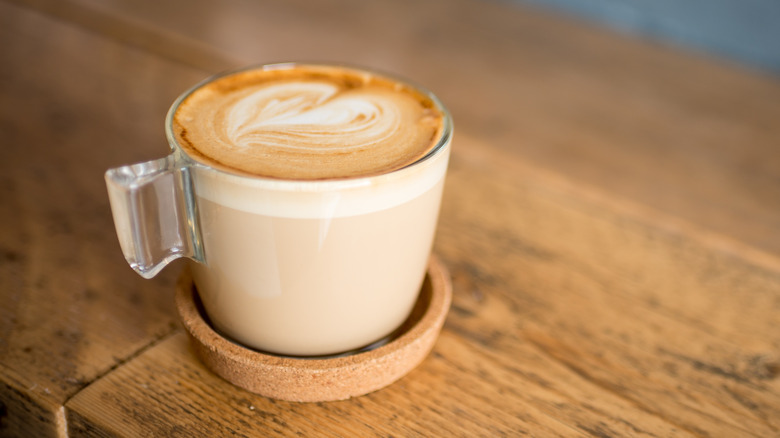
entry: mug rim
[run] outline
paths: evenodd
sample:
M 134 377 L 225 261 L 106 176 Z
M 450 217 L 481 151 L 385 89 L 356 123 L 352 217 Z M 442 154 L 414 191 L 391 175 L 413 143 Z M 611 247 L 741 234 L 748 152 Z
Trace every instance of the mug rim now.
M 256 182 L 266 182 L 281 188 L 289 185 L 310 187 L 335 186 L 339 187 L 356 185 L 360 186 L 377 179 L 392 178 L 430 160 L 449 148 L 453 132 L 453 125 L 450 113 L 438 97 L 428 89 L 405 79 L 373 69 L 340 63 L 279 62 L 267 64 L 255 64 L 224 71 L 210 76 L 200 81 L 178 96 L 168 110 L 165 120 L 165 135 L 176 160 L 182 162 L 182 166 L 195 167 L 213 172 L 231 179 L 236 178 L 247 183 Z M 424 155 L 413 162 L 394 170 L 375 174 L 317 179 L 301 179 L 279 178 L 235 172 L 213 166 L 198 160 L 186 153 L 177 140 L 173 132 L 173 118 L 180 105 L 195 92 L 210 83 L 228 76 L 252 70 L 274 70 L 289 69 L 298 67 L 327 68 L 342 68 L 369 74 L 394 81 L 410 87 L 431 99 L 436 107 L 442 114 L 442 131 L 436 144 Z

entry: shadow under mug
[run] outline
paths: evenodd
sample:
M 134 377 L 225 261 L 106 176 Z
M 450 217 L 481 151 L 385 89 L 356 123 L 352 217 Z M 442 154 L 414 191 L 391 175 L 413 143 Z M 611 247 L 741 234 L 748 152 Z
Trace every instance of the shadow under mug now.
M 168 157 L 106 171 L 105 178 L 120 246 L 129 265 L 144 278 L 152 278 L 172 260 L 187 256 L 201 301 L 214 328 L 240 344 L 260 351 L 293 356 L 330 355 L 361 348 L 387 336 L 403 323 L 415 303 L 424 275 L 434 236 L 450 148 L 452 125 L 448 112 L 434 95 L 421 89 L 444 114 L 444 130 L 438 143 L 426 156 L 401 169 L 376 176 L 328 180 L 282 180 L 231 173 L 194 160 L 183 151 L 172 133 L 172 119 L 180 103 L 193 91 L 223 75 L 217 75 L 197 85 L 174 101 L 166 119 L 166 134 L 172 151 Z

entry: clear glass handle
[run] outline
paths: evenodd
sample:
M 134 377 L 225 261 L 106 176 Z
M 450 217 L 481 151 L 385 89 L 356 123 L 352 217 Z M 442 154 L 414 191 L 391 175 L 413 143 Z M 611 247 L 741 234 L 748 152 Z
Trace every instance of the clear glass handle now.
M 192 188 L 191 169 L 187 166 L 178 165 L 173 155 L 165 158 L 108 170 L 105 177 L 116 230 L 123 253 L 130 266 L 144 278 L 152 278 L 171 261 L 181 257 L 188 257 L 203 262 L 203 255 Z

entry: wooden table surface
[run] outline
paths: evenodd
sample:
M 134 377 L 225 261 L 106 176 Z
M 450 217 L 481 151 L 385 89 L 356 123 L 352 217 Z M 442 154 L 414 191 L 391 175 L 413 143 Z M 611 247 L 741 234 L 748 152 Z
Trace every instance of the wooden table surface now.
M 0 436 L 266 436 L 270 435 L 495 436 L 780 436 L 780 79 L 730 63 L 616 34 L 556 15 L 503 2 L 446 0 L 362 2 L 246 1 L 0 0 Z M 237 389 L 206 370 L 194 357 L 174 310 L 173 285 L 182 265 L 177 262 L 152 281 L 142 280 L 125 264 L 115 235 L 103 179 L 105 169 L 166 155 L 162 118 L 177 94 L 208 75 L 236 66 L 290 60 L 346 62 L 392 72 L 431 87 L 453 111 L 456 133 L 435 250 L 452 271 L 454 303 L 433 353 L 406 377 L 386 389 L 344 402 L 301 404 L 274 401 Z

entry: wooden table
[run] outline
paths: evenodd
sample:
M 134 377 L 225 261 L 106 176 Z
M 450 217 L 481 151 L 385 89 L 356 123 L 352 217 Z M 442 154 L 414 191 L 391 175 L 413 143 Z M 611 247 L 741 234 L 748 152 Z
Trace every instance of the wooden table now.
M 0 436 L 265 436 L 269 435 L 498 436 L 780 436 L 780 80 L 721 61 L 615 34 L 554 15 L 501 2 L 431 0 L 369 3 L 352 0 L 311 4 L 301 1 L 192 1 L 0 0 L 0 377 Z M 429 358 L 394 386 L 343 403 L 299 404 L 274 401 L 240 390 L 210 373 L 194 358 L 174 311 L 173 290 L 180 263 L 148 282 L 126 267 L 115 236 L 102 175 L 107 168 L 166 155 L 162 118 L 178 93 L 210 74 L 235 66 L 289 60 L 348 62 L 404 75 L 433 89 L 453 111 L 457 133 L 435 249 L 453 273 L 454 303 L 440 338 Z

